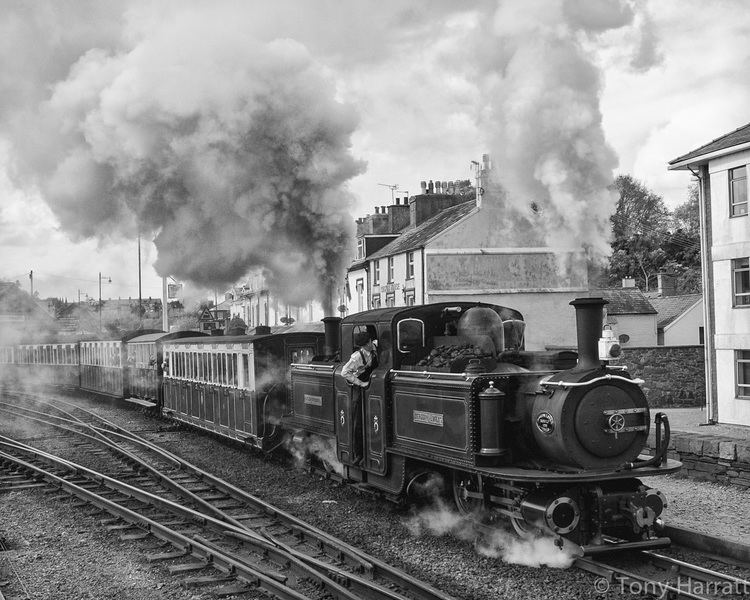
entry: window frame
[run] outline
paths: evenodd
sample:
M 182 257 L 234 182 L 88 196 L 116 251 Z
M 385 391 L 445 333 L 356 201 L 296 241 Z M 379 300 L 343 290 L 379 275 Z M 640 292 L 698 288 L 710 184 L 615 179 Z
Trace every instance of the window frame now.
M 406 252 L 406 279 L 414 279 L 414 269 L 415 255 L 414 251 Z
M 733 308 L 750 308 L 750 257 L 743 257 L 731 259 L 732 302 Z M 738 275 L 742 273 L 747 273 L 747 287 L 738 291 Z M 738 298 L 742 298 L 746 302 L 738 302 Z
M 750 375 L 747 382 L 744 381 L 743 372 L 741 368 L 741 364 L 750 364 L 750 350 L 746 350 L 735 350 L 734 354 L 735 388 L 735 392 L 736 398 L 750 400 Z M 744 393 L 740 392 L 744 389 Z
M 387 259 L 387 283 L 393 283 L 394 279 L 394 270 L 395 272 L 394 263 L 395 261 L 393 256 L 389 256 Z
M 728 169 L 728 182 L 729 204 L 729 214 L 730 218 L 748 216 L 748 191 L 747 165 L 742 165 L 734 168 Z M 735 196 L 735 182 L 740 186 L 744 185 L 744 200 L 740 201 L 736 201 Z M 743 170 L 742 175 L 734 177 L 734 173 Z M 743 207 L 744 212 L 738 212 L 738 207 Z
M 379 285 L 380 281 L 380 260 L 377 260 L 373 261 L 373 285 Z

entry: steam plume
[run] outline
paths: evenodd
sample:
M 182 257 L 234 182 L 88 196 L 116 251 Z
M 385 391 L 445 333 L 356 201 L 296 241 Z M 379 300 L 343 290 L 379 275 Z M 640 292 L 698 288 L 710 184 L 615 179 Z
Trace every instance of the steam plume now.
M 537 211 L 549 245 L 577 247 L 583 244 L 591 258 L 609 255 L 609 217 L 614 212 L 616 197 L 611 188 L 617 157 L 605 140 L 599 103 L 603 77 L 589 50 L 599 34 L 625 26 L 633 20 L 633 13 L 628 4 L 619 0 L 592 3 L 579 0 L 536 0 L 520 2 L 511 0 L 499 3 L 485 44 L 484 79 L 484 97 L 491 99 L 484 115 L 500 180 L 508 192 L 508 200 L 521 214 L 528 215 L 531 202 Z
M 143 17 L 149 13 L 128 11 L 125 29 L 106 40 L 89 33 L 89 47 L 64 39 L 62 63 L 39 75 L 46 85 L 26 90 L 13 87 L 15 101 L 32 101 L 30 109 L 6 106 L 4 127 L 14 141 L 18 158 L 16 176 L 36 183 L 63 226 L 74 238 L 103 237 L 114 233 L 131 235 L 153 233 L 158 251 L 156 270 L 211 288 L 231 284 L 253 268 L 262 268 L 271 286 L 286 302 L 302 304 L 313 296 L 327 301 L 341 266 L 351 255 L 352 221 L 345 182 L 364 168 L 350 153 L 350 137 L 358 122 L 352 108 L 337 101 L 332 81 L 301 44 L 285 38 L 262 42 L 248 35 L 241 21 L 231 22 L 231 11 L 218 11 L 210 20 L 204 11 L 187 8 L 156 24 Z

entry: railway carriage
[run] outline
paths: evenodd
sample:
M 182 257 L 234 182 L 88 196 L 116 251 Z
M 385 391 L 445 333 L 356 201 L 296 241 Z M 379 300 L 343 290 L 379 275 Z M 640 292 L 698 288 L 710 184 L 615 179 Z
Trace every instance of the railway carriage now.
M 24 345 L 17 347 L 15 359 L 18 376 L 28 383 L 34 385 L 54 385 L 72 388 L 77 388 L 79 384 L 79 349 L 77 341 L 67 343 L 51 343 Z
M 200 332 L 188 331 L 179 331 L 170 333 L 158 332 L 139 335 L 129 340 L 126 346 L 129 384 L 128 389 L 130 397 L 125 400 L 150 408 L 161 406 L 163 401 L 162 385 L 163 371 L 163 346 L 165 342 L 187 337 L 199 337 L 207 335 Z
M 129 397 L 129 380 L 126 349 L 128 341 L 133 338 L 150 333 L 157 333 L 158 330 L 141 330 L 128 333 L 116 339 L 104 340 L 82 341 L 80 345 L 80 388 L 85 391 L 104 396 L 119 399 Z
M 215 336 L 169 340 L 164 343 L 164 412 L 175 419 L 203 429 L 265 449 L 277 443 L 281 432 L 280 423 L 287 404 L 288 369 L 291 362 L 307 362 L 324 350 L 323 328 L 318 323 L 309 326 L 299 325 L 278 328 L 272 333 L 270 328 L 256 328 L 255 335 L 239 336 Z
M 17 349 L 13 346 L 0 346 L 0 386 L 7 385 L 13 385 L 17 384 L 16 373 L 16 355 Z

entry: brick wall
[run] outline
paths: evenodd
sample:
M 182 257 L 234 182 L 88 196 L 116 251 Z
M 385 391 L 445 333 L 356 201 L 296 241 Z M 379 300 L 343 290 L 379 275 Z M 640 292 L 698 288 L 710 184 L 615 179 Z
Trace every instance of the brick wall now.
M 643 379 L 645 383 L 643 387 L 652 408 L 675 408 L 696 407 L 705 406 L 705 385 L 704 346 L 652 346 L 650 347 L 630 347 L 623 349 L 623 353 L 617 361 L 611 361 L 613 365 L 617 364 L 627 366 L 632 376 Z
M 673 432 L 670 439 L 668 457 L 681 461 L 684 465 L 679 474 L 689 477 L 702 480 L 735 485 L 746 489 L 750 488 L 750 441 L 743 442 L 732 439 L 714 435 L 691 434 L 679 432 Z M 652 455 L 654 450 L 654 434 L 652 430 L 649 439 L 649 445 Z

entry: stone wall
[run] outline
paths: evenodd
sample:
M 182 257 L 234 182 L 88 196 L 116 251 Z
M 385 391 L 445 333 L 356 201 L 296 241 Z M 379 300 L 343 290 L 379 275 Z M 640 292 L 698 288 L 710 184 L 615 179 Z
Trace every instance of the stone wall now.
M 696 479 L 734 485 L 746 489 L 750 488 L 750 441 L 746 442 L 720 436 L 676 432 L 672 432 L 669 445 L 668 458 L 679 460 L 684 464 L 680 473 L 685 476 Z M 649 445 L 652 455 L 654 451 L 654 431 L 649 435 Z
M 675 408 L 696 407 L 705 406 L 705 383 L 704 346 L 651 346 L 649 347 L 628 347 L 623 349 L 623 353 L 617 361 L 611 361 L 611 365 L 626 365 L 632 376 L 643 379 L 645 383 L 643 387 L 652 408 Z

